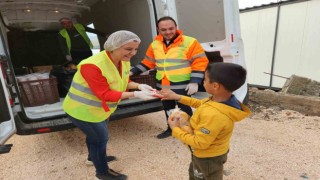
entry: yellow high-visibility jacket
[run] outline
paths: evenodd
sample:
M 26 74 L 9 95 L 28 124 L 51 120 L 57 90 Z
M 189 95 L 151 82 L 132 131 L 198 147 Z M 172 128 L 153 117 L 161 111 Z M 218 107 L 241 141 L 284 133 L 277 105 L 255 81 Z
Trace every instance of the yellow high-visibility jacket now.
M 105 50 L 86 59 L 82 61 L 78 66 L 78 70 L 74 76 L 71 86 L 67 95 L 63 103 L 63 108 L 66 113 L 75 118 L 83 121 L 92 122 L 100 122 L 105 120 L 116 110 L 118 102 L 108 102 L 104 103 L 93 94 L 87 83 L 80 73 L 81 65 L 86 64 L 92 64 L 97 66 L 101 70 L 102 74 L 108 81 L 110 89 L 124 92 L 127 88 L 129 80 L 130 62 L 121 61 L 122 65 L 122 76 L 120 76 L 118 71 L 109 58 Z M 105 106 L 109 107 L 109 111 L 105 111 Z
M 74 24 L 75 29 L 76 29 L 83 38 L 86 41 L 90 48 L 93 48 L 93 45 L 90 40 L 86 33 L 85 28 L 84 29 L 83 25 L 79 24 Z M 70 54 L 71 48 L 71 41 L 68 33 L 66 29 L 65 28 L 59 31 L 61 32 L 58 33 L 62 34 L 60 35 L 66 39 L 66 42 L 69 54 Z

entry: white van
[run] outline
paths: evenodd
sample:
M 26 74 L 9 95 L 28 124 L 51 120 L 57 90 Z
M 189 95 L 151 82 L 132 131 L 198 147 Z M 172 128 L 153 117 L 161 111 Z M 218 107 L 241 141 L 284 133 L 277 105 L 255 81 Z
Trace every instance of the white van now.
M 136 33 L 142 40 L 138 54 L 132 58 L 132 65 L 139 63 L 143 58 L 147 48 L 157 34 L 156 21 L 160 17 L 168 15 L 176 19 L 179 29 L 183 30 L 185 35 L 195 37 L 202 45 L 211 63 L 216 62 L 230 62 L 239 64 L 245 67 L 242 41 L 240 33 L 238 1 L 234 0 L 119 0 L 115 1 L 109 0 L 45 1 L 37 1 L 31 2 L 15 0 L 11 1 L 0 1 L 1 20 L 0 25 L 1 29 L 0 58 L 1 65 L 0 72 L 0 102 L 1 108 L 0 123 L 0 146 L 14 133 L 22 135 L 53 132 L 74 127 L 66 117 L 61 107 L 62 98 L 60 97 L 56 103 L 30 107 L 30 103 L 27 106 L 23 97 L 27 96 L 21 86 L 21 71 L 27 68 L 33 68 L 33 66 L 58 65 L 63 63 L 63 56 L 60 54 L 56 38 L 60 27 L 58 20 L 62 17 L 69 17 L 80 23 L 87 25 L 91 24 L 98 30 L 109 34 L 117 30 L 125 29 Z M 123 100 L 117 110 L 110 118 L 114 120 L 162 110 L 162 104 L 160 100 L 143 101 L 137 99 Z M 247 84 L 235 92 L 236 97 L 243 102 L 247 96 Z M 103 37 L 98 37 L 101 46 L 107 40 Z M 45 92 L 54 93 L 53 87 Z M 36 92 L 37 98 L 41 98 L 41 93 Z

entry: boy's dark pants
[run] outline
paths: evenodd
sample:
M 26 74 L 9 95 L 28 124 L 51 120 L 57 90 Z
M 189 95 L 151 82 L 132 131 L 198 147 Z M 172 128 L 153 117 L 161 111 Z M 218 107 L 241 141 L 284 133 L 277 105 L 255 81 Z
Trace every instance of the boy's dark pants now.
M 192 156 L 192 160 L 189 167 L 189 180 L 222 180 L 223 178 L 223 165 L 227 160 L 227 154 L 229 153 L 227 153 L 223 155 L 210 158 L 198 158 L 193 155 Z

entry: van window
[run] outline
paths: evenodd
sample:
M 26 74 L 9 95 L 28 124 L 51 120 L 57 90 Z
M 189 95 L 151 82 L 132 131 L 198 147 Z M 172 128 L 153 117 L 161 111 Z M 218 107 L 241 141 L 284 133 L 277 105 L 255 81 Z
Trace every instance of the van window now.
M 92 52 L 94 54 L 98 54 L 96 53 L 100 52 L 100 45 L 97 35 L 93 33 L 87 32 L 86 32 L 93 45 Z M 95 29 L 93 23 L 92 23 L 87 26 L 90 28 Z
M 224 10 L 223 1 L 202 0 L 200 4 L 199 1 L 189 0 L 176 0 L 177 14 L 179 29 L 182 29 L 185 35 L 188 35 L 196 38 L 199 42 L 203 42 L 220 41 L 225 39 L 225 30 Z M 192 10 L 192 12 L 189 11 Z

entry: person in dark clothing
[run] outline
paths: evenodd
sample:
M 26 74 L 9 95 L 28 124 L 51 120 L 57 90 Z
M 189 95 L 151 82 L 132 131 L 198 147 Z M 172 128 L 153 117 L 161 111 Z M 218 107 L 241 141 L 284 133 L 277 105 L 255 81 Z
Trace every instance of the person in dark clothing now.
M 58 37 L 60 45 L 62 52 L 65 56 L 66 60 L 75 64 L 79 64 L 81 60 L 85 59 L 93 55 L 92 54 L 91 48 L 93 47 L 92 43 L 86 33 L 87 32 L 95 33 L 96 34 L 100 36 L 106 37 L 106 34 L 98 31 L 94 29 L 87 27 L 77 23 L 73 24 L 72 20 L 69 18 L 64 17 L 59 20 L 60 23 L 63 28 L 59 31 L 59 35 Z

